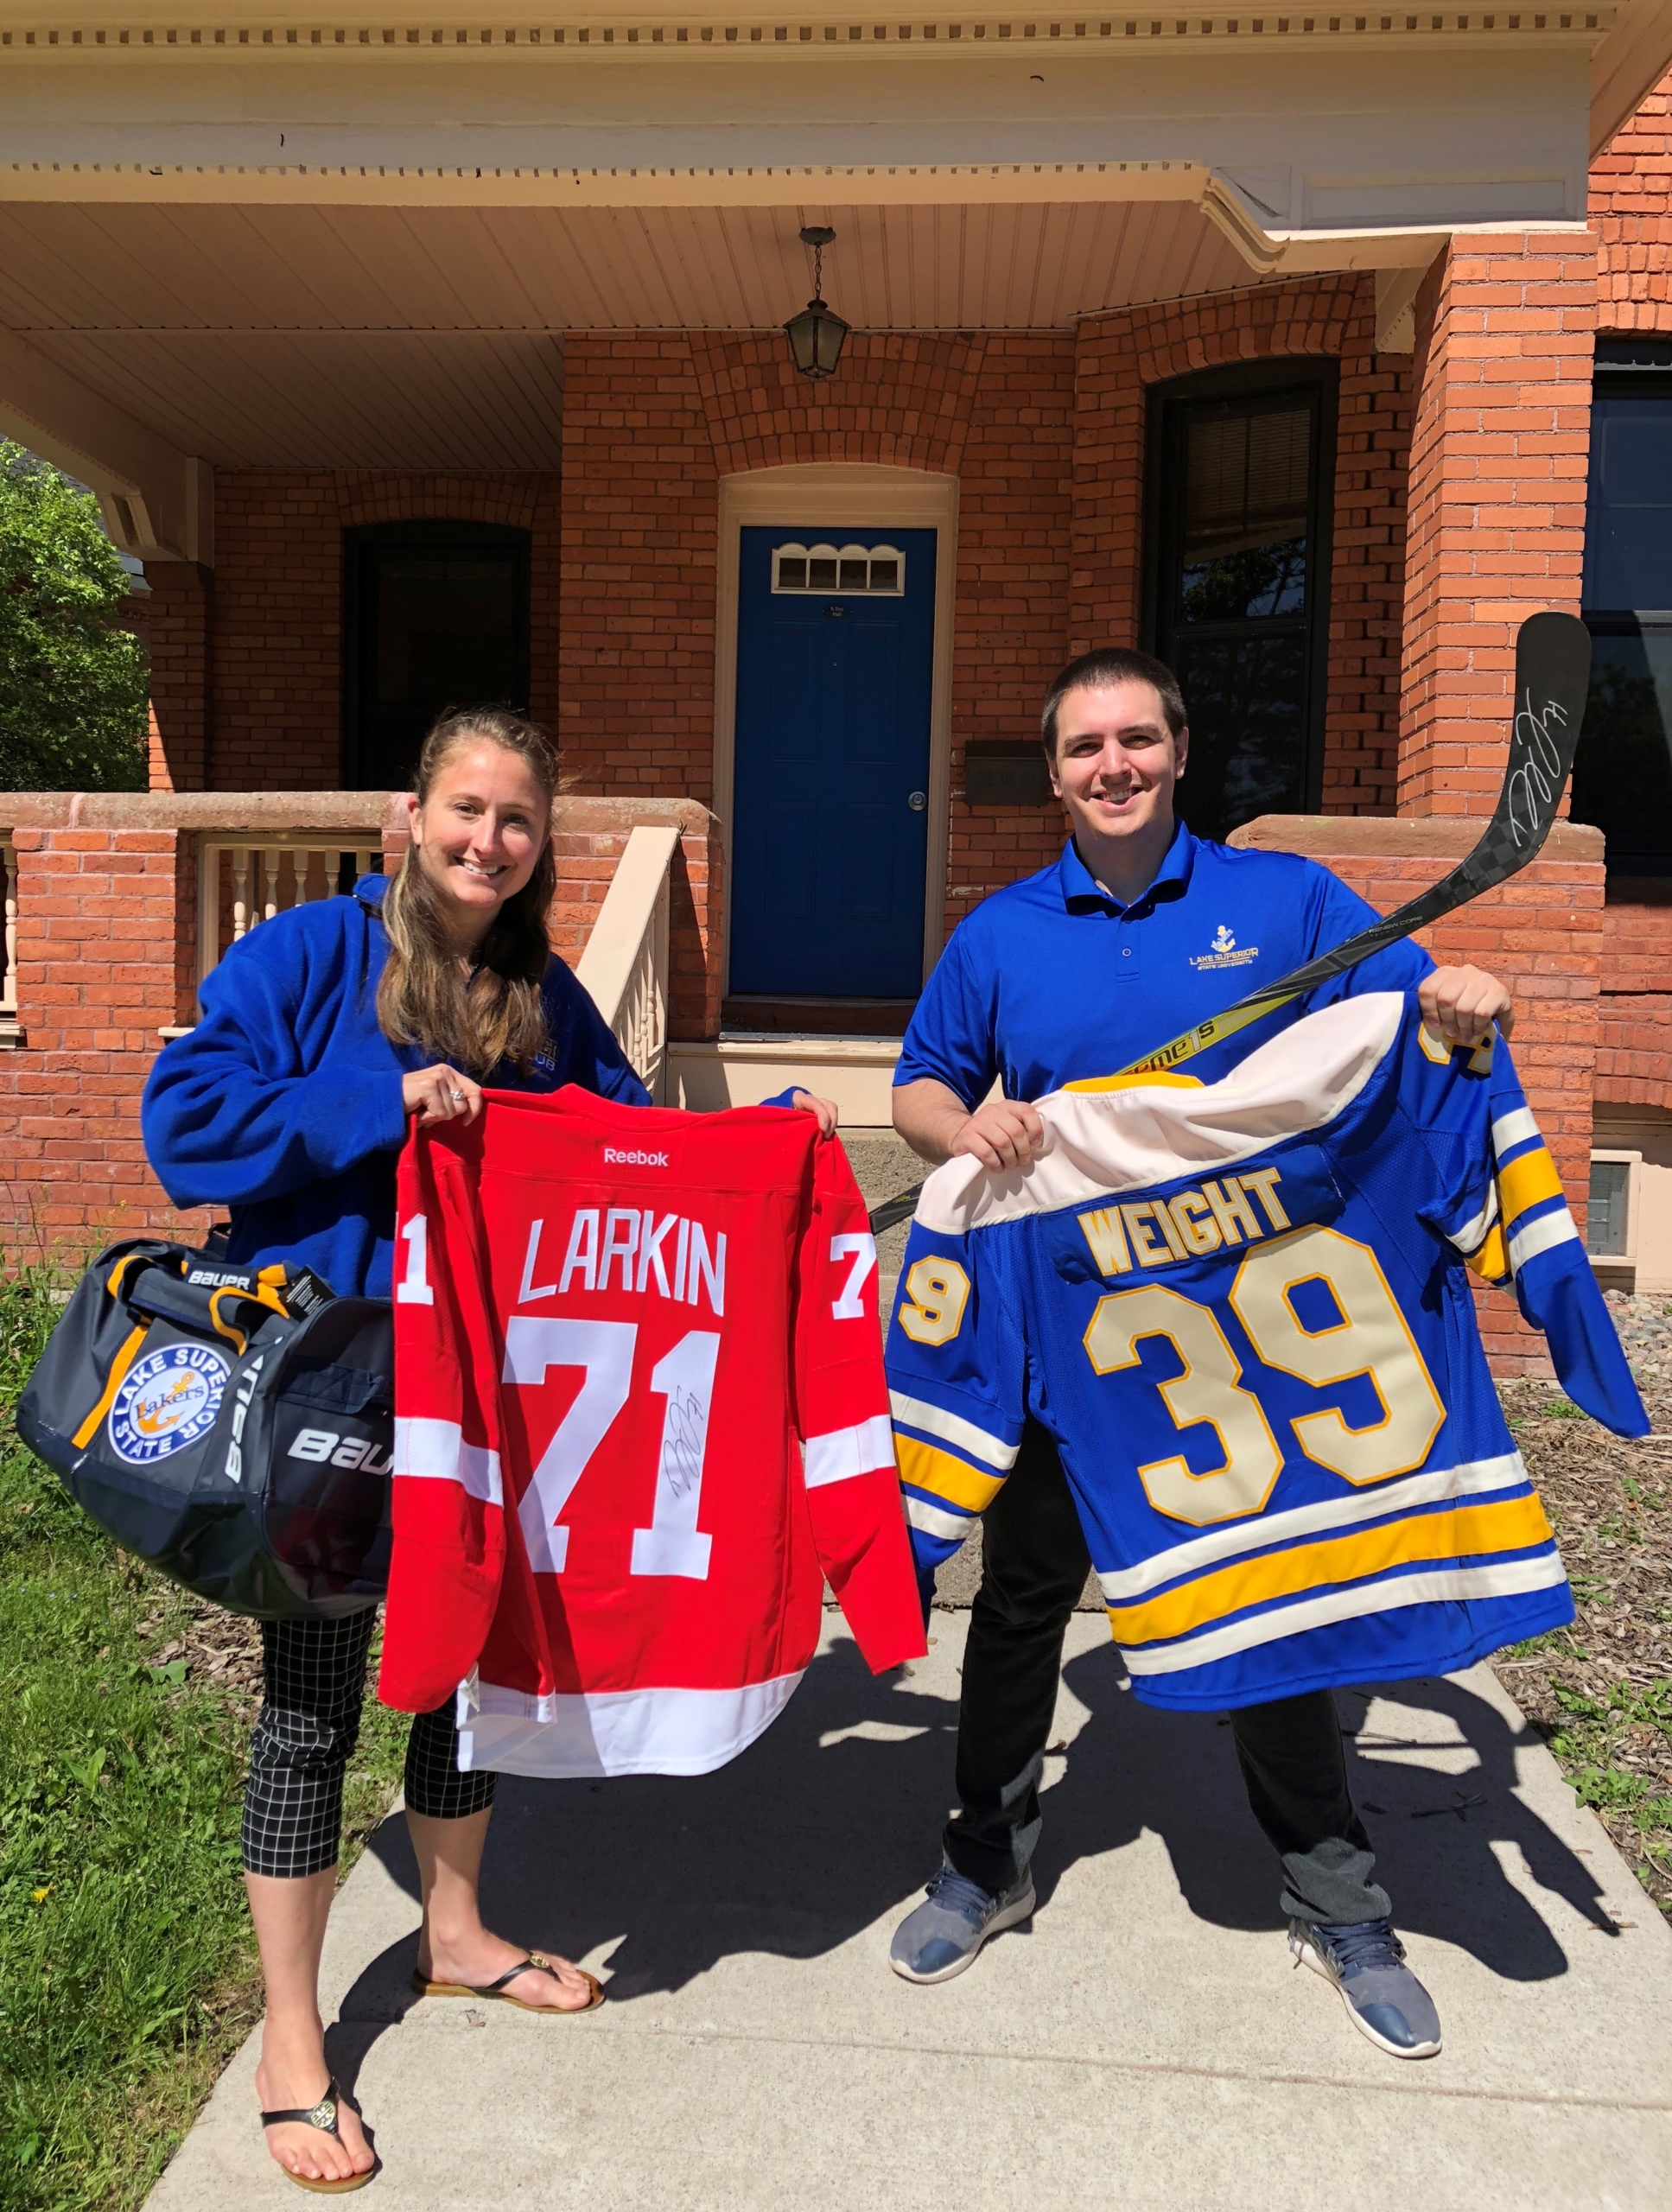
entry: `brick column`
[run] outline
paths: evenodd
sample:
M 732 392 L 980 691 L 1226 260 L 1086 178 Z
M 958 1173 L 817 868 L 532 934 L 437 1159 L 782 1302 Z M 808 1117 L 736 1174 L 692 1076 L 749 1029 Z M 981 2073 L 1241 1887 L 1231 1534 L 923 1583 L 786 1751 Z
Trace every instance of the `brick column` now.
M 209 787 L 211 762 L 210 632 L 213 602 L 213 571 L 186 562 L 156 562 L 148 564 L 146 573 L 150 592 L 148 628 L 150 663 L 149 788 L 154 791 L 201 791 Z
M 164 1234 L 200 1235 L 209 1214 L 175 1215 L 146 1167 L 138 1122 L 139 1094 L 159 1044 L 159 1027 L 177 1018 L 177 831 L 171 828 L 73 827 L 80 802 L 55 793 L 36 803 L 47 826 L 17 825 L 13 833 L 18 871 L 18 1003 L 26 1047 L 0 1058 L 0 1228 L 36 1255 L 73 1264 L 102 1243 L 160 1228 Z
M 707 415 L 687 338 L 682 334 L 575 334 L 565 342 L 559 643 L 559 737 L 566 788 L 640 798 L 669 789 L 706 801 L 712 791 L 717 473 Z
M 1506 759 L 1515 631 L 1521 619 L 1542 607 L 1579 610 L 1597 283 L 1594 240 L 1567 234 L 1454 238 L 1429 272 L 1418 299 L 1415 406 L 1410 457 L 1398 810 L 1402 815 L 1479 815 L 1491 812 Z

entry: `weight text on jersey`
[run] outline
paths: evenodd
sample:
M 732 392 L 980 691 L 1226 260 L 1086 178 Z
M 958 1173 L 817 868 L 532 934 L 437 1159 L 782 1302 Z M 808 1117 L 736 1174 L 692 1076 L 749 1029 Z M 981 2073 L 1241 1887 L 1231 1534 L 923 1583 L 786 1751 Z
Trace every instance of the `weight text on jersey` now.
M 1291 1217 L 1276 1195 L 1280 1172 L 1270 1168 L 1204 1182 L 1199 1187 L 1176 1192 L 1170 1199 L 1154 1198 L 1106 1207 L 1079 1216 L 1079 1224 L 1099 1273 L 1107 1277 L 1144 1268 L 1167 1267 L 1291 1228 Z

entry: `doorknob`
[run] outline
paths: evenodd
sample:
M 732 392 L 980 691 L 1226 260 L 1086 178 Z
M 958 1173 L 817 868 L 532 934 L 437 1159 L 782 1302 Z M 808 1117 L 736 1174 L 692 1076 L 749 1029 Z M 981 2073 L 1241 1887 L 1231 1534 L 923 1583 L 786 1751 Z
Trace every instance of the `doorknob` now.
M 908 795 L 907 804 L 912 810 L 918 811 L 925 810 L 927 804 L 926 794 L 921 791 L 914 791 Z

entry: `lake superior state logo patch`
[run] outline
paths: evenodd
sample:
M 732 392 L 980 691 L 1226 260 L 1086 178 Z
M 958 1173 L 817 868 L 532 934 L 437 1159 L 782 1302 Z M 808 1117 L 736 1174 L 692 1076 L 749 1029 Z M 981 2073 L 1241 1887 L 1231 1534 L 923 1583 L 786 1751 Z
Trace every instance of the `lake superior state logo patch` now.
M 118 1455 L 136 1466 L 153 1464 L 199 1441 L 213 1425 L 230 1371 L 230 1361 L 213 1346 L 181 1343 L 162 1347 L 137 1361 L 119 1387 L 108 1419 L 109 1439 Z
M 1190 964 L 1199 970 L 1212 970 L 1245 966 L 1258 958 L 1259 946 L 1243 948 L 1237 946 L 1235 936 L 1229 927 L 1222 923 L 1218 927 L 1207 954 L 1190 957 Z

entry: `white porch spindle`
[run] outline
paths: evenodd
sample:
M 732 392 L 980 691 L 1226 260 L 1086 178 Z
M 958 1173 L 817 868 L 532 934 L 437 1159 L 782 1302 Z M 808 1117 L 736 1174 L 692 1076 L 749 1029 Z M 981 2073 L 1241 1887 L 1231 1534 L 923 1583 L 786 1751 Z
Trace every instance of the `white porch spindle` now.
M 250 893 L 251 853 L 247 848 L 238 847 L 232 850 L 233 892 L 232 915 L 232 939 L 236 943 L 245 935 L 251 925 Z
M 669 969 L 670 865 L 680 836 L 676 828 L 641 826 L 633 830 L 577 967 L 577 975 L 656 1103 L 662 1103 L 665 1088 Z
M 382 849 L 351 842 L 352 833 L 286 838 L 282 843 L 257 843 L 232 837 L 204 840 L 200 848 L 199 912 L 199 978 L 213 968 L 229 948 L 265 921 L 294 907 L 335 896 L 346 862 L 357 876 L 378 872 Z M 223 922 L 223 874 L 230 883 L 230 931 Z

